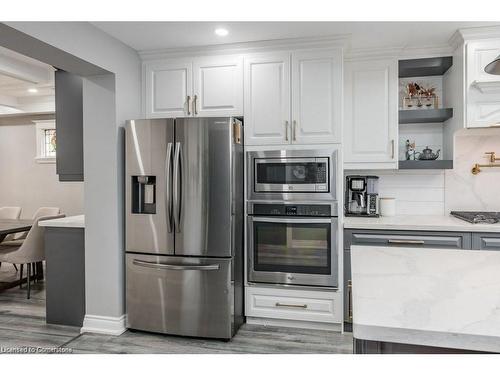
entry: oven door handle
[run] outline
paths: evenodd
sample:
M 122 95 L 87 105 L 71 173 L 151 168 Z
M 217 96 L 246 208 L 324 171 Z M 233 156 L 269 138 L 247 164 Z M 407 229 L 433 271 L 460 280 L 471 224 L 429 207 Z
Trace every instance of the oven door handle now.
M 319 223 L 325 223 L 330 224 L 337 220 L 336 218 L 327 218 L 323 219 L 317 218 L 285 218 L 257 217 L 253 216 L 252 219 L 253 222 L 279 223 L 296 223 L 300 224 Z

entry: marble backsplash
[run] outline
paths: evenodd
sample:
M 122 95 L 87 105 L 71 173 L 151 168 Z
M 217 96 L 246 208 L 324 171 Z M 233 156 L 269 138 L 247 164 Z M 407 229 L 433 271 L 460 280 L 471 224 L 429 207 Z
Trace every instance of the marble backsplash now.
M 500 211 L 500 168 L 482 168 L 480 173 L 476 175 L 471 174 L 471 169 L 475 163 L 488 164 L 489 161 L 484 153 L 494 151 L 500 158 L 500 129 L 494 129 L 473 129 L 461 130 L 455 134 L 454 159 L 454 169 L 445 171 L 445 211 L 458 210 Z

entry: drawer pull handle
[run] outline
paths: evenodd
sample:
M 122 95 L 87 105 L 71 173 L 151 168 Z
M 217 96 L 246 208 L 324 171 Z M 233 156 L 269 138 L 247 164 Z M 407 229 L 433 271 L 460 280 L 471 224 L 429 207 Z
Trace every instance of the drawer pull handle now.
M 274 305 L 277 307 L 282 307 L 299 308 L 305 309 L 309 306 L 306 304 L 290 304 L 280 303 L 278 302 Z
M 425 241 L 423 240 L 403 240 L 389 239 L 388 242 L 394 244 L 406 244 L 421 245 L 425 244 Z

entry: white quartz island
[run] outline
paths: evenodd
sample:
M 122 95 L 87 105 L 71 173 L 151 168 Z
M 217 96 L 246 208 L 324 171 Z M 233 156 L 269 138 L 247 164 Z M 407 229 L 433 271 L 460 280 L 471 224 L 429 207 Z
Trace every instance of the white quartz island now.
M 492 352 L 500 352 L 500 251 L 490 251 L 395 247 L 351 246 L 352 273 L 353 335 L 356 340 L 367 340 L 375 342 L 397 343 L 433 347 Z

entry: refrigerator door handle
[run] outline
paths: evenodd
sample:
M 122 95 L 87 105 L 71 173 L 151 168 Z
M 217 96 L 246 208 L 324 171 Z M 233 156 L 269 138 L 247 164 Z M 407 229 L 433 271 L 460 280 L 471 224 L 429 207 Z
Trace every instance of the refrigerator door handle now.
M 171 264 L 151 262 L 134 259 L 132 263 L 135 265 L 150 268 L 170 270 L 178 270 L 182 271 L 187 270 L 193 270 L 204 271 L 217 270 L 221 269 L 219 264 L 202 265 L 187 265 Z
M 171 233 L 173 231 L 172 216 L 172 208 L 171 185 L 171 181 L 170 174 L 171 176 L 172 158 L 172 151 L 173 145 L 170 141 L 167 146 L 166 163 L 165 169 L 166 177 L 165 181 L 166 185 L 165 203 L 166 207 L 167 225 L 168 233 Z
M 175 231 L 181 233 L 180 227 L 181 205 L 182 201 L 181 192 L 178 190 L 182 190 L 179 184 L 182 184 L 181 157 L 181 143 L 176 141 L 176 146 L 174 154 L 173 179 L 173 211 Z

